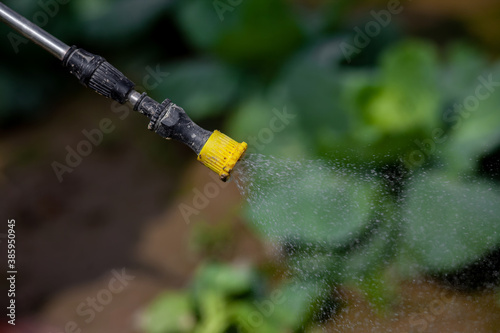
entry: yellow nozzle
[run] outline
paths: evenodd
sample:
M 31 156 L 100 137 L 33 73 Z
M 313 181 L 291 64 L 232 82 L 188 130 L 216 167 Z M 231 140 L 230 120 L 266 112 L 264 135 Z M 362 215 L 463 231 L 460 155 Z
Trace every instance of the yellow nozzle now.
M 239 143 L 219 131 L 215 130 L 209 138 L 200 152 L 198 156 L 198 161 L 199 161 L 219 175 L 222 181 L 226 181 L 229 177 L 231 172 L 235 165 L 245 152 L 247 148 L 247 144 L 245 142 Z

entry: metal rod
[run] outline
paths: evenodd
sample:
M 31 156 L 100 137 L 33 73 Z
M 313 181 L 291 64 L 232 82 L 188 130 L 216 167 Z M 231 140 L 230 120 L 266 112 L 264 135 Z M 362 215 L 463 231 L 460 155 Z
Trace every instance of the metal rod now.
M 135 106 L 140 99 L 141 99 L 142 95 L 142 94 L 134 90 L 133 90 L 129 93 L 128 97 L 128 101 L 132 107 L 136 107 Z
M 0 19 L 17 31 L 35 43 L 39 45 L 59 59 L 62 60 L 70 47 L 28 20 L 11 9 L 4 4 L 0 2 Z

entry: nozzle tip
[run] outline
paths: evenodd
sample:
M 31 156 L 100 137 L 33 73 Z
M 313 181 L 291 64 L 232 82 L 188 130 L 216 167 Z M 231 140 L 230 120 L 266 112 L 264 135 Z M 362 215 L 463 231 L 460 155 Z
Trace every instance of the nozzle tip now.
M 211 135 L 203 147 L 198 156 L 198 160 L 215 172 L 219 175 L 222 181 L 227 181 L 233 168 L 246 151 L 247 145 L 245 142 L 239 143 L 222 133 L 216 130 Z

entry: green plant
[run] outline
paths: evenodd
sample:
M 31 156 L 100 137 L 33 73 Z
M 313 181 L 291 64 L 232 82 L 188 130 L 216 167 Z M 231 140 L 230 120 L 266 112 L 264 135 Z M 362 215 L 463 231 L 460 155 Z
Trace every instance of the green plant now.
M 287 258 L 293 274 L 305 280 L 318 280 L 330 285 L 353 284 L 362 289 L 375 306 L 382 307 L 392 301 L 380 298 L 382 294 L 391 295 L 390 286 L 393 282 L 385 272 L 392 267 L 398 267 L 402 273 L 440 275 L 459 272 L 500 247 L 500 190 L 496 161 L 486 168 L 484 160 L 498 161 L 500 114 L 499 63 L 488 64 L 478 52 L 463 44 L 450 45 L 444 62 L 439 62 L 437 51 L 430 43 L 421 41 L 402 41 L 383 51 L 377 66 L 370 68 L 344 67 L 334 59 L 325 67 L 314 59 L 318 45 L 292 61 L 288 73 L 278 79 L 277 86 L 286 87 L 280 101 L 296 112 L 301 118 L 288 129 L 289 134 L 309 137 L 299 142 L 300 151 L 310 160 L 292 160 L 260 157 L 255 163 L 247 216 L 257 231 L 288 247 Z M 297 151 L 297 141 L 275 141 L 265 147 L 265 153 L 277 155 L 291 144 Z M 265 97 L 259 108 L 241 108 L 241 113 L 265 113 L 273 104 Z M 243 114 L 234 118 L 236 128 L 242 128 Z
M 278 289 L 268 292 L 263 291 L 261 280 L 264 278 L 249 266 L 233 266 L 215 263 L 207 263 L 200 267 L 188 290 L 182 291 L 171 291 L 161 294 L 146 310 L 143 316 L 143 327 L 147 333 L 171 333 L 194 332 L 203 333 L 240 332 L 267 332 L 271 333 L 296 331 L 305 326 L 311 321 L 314 308 L 313 303 L 320 298 L 317 290 L 306 284 L 284 284 Z

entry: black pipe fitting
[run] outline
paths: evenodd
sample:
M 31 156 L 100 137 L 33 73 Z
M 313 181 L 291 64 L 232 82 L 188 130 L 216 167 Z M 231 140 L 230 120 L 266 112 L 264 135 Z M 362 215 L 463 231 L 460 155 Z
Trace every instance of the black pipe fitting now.
M 161 104 L 145 95 L 133 108 L 142 113 L 150 118 L 150 122 L 148 128 L 164 138 L 171 139 L 181 142 L 188 146 L 198 155 L 211 135 L 213 133 L 202 128 L 193 122 L 182 108 L 173 103 L 168 98 Z
M 129 94 L 136 85 L 102 57 L 91 53 L 73 46 L 65 55 L 62 63 L 64 67 L 68 69 L 70 73 L 76 76 L 83 85 L 92 89 L 101 95 L 114 100 L 122 104 L 126 102 Z

